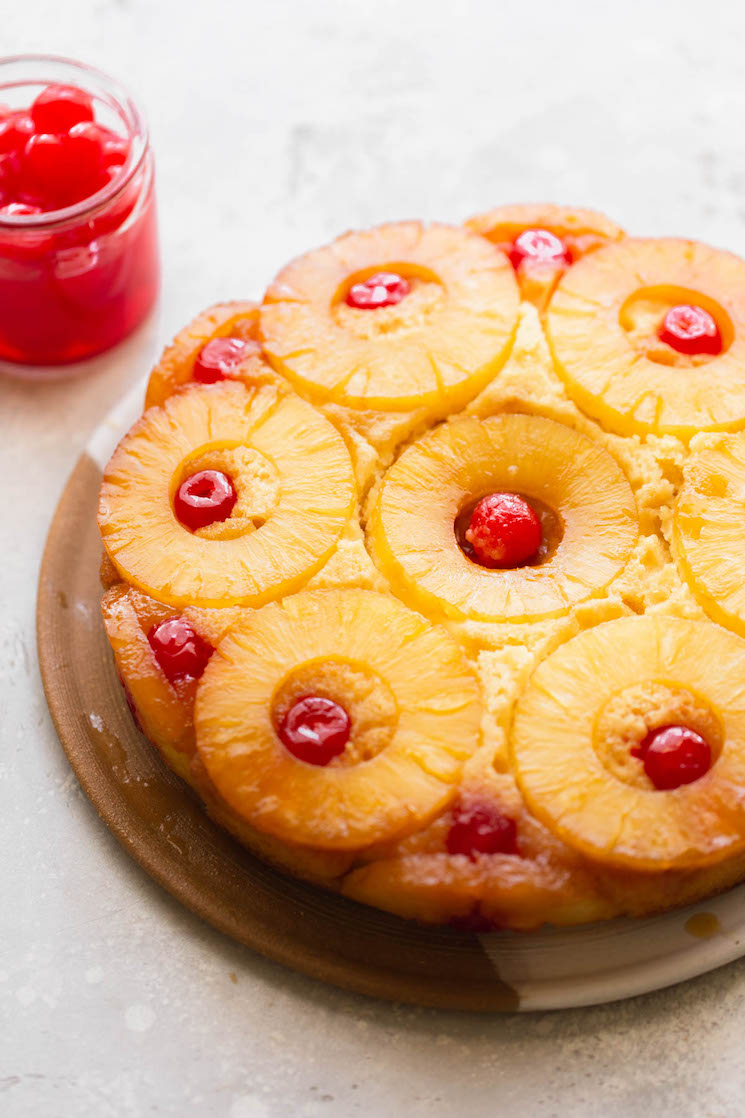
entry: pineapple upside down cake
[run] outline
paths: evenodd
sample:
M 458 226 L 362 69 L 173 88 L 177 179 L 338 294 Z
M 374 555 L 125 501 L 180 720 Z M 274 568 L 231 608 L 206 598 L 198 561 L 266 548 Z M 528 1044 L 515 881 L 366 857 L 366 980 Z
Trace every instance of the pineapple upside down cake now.
M 254 852 L 287 872 L 404 917 L 471 930 L 529 929 L 656 912 L 698 900 L 745 879 L 745 261 L 689 240 L 632 238 L 599 213 L 562 207 L 517 205 L 494 210 L 459 226 L 403 222 L 347 235 L 288 264 L 271 283 L 261 304 L 235 302 L 211 307 L 177 335 L 151 374 L 144 413 L 114 452 L 103 477 L 98 521 L 105 549 L 103 619 L 133 714 L 166 763 L 196 790 L 214 819 Z

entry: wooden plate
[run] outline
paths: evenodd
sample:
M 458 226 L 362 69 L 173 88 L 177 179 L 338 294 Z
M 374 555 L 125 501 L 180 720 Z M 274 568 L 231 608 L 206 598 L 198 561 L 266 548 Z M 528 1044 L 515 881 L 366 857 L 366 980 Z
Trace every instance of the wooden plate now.
M 706 903 L 706 915 L 691 909 L 648 920 L 618 921 L 570 930 L 521 935 L 507 933 L 478 936 L 422 927 L 290 879 L 249 854 L 208 818 L 190 790 L 166 768 L 132 722 L 99 616 L 101 545 L 94 517 L 102 468 L 116 441 L 140 412 L 143 391 L 139 387 L 101 425 L 68 481 L 51 527 L 40 571 L 37 624 L 40 666 L 49 707 L 63 747 L 88 798 L 125 848 L 155 880 L 194 912 L 227 935 L 273 959 L 312 976 L 361 993 L 416 1004 L 466 1010 L 549 1009 L 607 1001 L 648 991 L 704 972 L 745 953 L 745 886 Z

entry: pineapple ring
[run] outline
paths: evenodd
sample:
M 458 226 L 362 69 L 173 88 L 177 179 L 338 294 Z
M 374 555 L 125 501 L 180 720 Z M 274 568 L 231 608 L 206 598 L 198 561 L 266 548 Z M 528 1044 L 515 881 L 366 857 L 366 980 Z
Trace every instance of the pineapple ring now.
M 481 420 L 474 417 L 459 418 L 428 433 L 407 448 L 385 476 L 367 529 L 373 554 L 397 594 L 415 607 L 457 619 L 526 621 L 563 615 L 578 603 L 601 592 L 622 569 L 638 536 L 637 512 L 631 487 L 616 461 L 591 439 L 553 420 L 522 414 L 505 414 Z M 459 546 L 453 527 L 459 512 L 476 498 L 497 489 L 518 492 L 550 507 L 562 522 L 563 536 L 541 565 L 501 570 L 486 569 L 468 559 Z
M 673 517 L 673 543 L 675 554 L 696 598 L 712 619 L 745 636 L 745 587 L 743 583 L 742 557 L 745 550 L 745 435 L 741 434 L 712 440 L 694 453 L 684 468 L 684 483 L 679 494 Z
M 198 686 L 195 710 L 197 750 L 212 782 L 227 805 L 259 830 L 288 841 L 333 850 L 354 849 L 411 832 L 448 806 L 457 793 L 463 763 L 479 746 L 481 706 L 477 682 L 455 640 L 392 598 L 363 590 L 318 590 L 296 595 L 247 616 L 219 645 Z M 360 663 L 381 677 L 395 698 L 398 714 L 389 743 L 373 757 L 356 765 L 319 767 L 297 760 L 284 747 L 275 733 L 273 714 L 276 697 L 287 677 L 305 665 L 322 661 Z
M 557 367 L 577 405 L 610 430 L 621 434 L 654 432 L 689 438 L 695 431 L 741 428 L 745 423 L 745 262 L 732 254 L 689 241 L 670 239 L 627 240 L 598 249 L 572 267 L 560 281 L 547 311 L 547 332 Z M 716 319 L 726 348 L 720 355 L 697 360 L 679 359 L 658 341 L 650 329 L 653 320 L 659 323 L 666 307 L 683 301 L 703 306 Z
M 121 441 L 106 468 L 100 493 L 99 526 L 107 553 L 124 579 L 166 604 L 217 607 L 240 605 L 258 606 L 296 590 L 323 565 L 333 551 L 354 507 L 355 489 L 352 466 L 347 447 L 333 426 L 305 402 L 272 387 L 250 388 L 238 383 L 227 382 L 208 386 L 195 385 L 171 397 L 162 408 L 151 408 Z M 173 495 L 190 462 L 201 460 L 208 452 L 247 446 L 272 462 L 279 478 L 279 498 L 265 523 L 257 531 L 249 516 L 235 522 L 246 529 L 233 538 L 204 538 L 187 530 L 176 518 L 172 505 Z M 232 478 L 240 496 L 242 485 L 249 490 L 255 479 L 238 475 Z
M 465 224 L 466 228 L 484 237 L 507 253 L 520 233 L 530 229 L 545 229 L 559 237 L 569 249 L 572 262 L 610 241 L 620 240 L 624 235 L 623 230 L 601 213 L 591 210 L 548 204 L 517 204 L 499 207 L 471 218 Z M 523 296 L 543 309 L 561 275 L 566 271 L 566 265 L 546 261 L 532 263 L 528 269 L 519 268 L 518 278 Z
M 537 667 L 516 707 L 511 736 L 511 751 L 518 784 L 532 813 L 563 841 L 601 863 L 646 871 L 703 867 L 724 861 L 745 848 L 745 687 L 745 641 L 709 622 L 648 615 L 610 621 L 585 631 L 558 648 Z M 619 693 L 646 683 L 682 689 L 705 700 L 721 724 L 723 739 L 719 755 L 706 775 L 670 792 L 631 785 L 603 763 L 603 743 L 597 739 L 604 709 Z
M 407 411 L 421 406 L 440 416 L 464 406 L 490 381 L 507 359 L 516 328 L 519 303 L 518 287 L 509 261 L 481 238 L 454 226 L 405 222 L 345 235 L 326 247 L 301 256 L 280 272 L 267 291 L 259 322 L 265 351 L 274 366 L 311 400 L 386 411 Z M 411 282 L 412 292 L 396 305 L 372 311 L 351 309 L 343 303 L 350 286 L 381 270 L 398 272 Z
M 199 353 L 206 343 L 216 338 L 233 337 L 253 344 L 234 374 L 234 378 L 256 384 L 271 380 L 271 371 L 262 354 L 257 338 L 259 306 L 252 302 L 236 301 L 212 306 L 200 314 L 178 333 L 171 344 L 165 349 L 150 375 L 146 392 L 145 408 L 163 405 L 173 393 L 192 383 L 194 364 Z

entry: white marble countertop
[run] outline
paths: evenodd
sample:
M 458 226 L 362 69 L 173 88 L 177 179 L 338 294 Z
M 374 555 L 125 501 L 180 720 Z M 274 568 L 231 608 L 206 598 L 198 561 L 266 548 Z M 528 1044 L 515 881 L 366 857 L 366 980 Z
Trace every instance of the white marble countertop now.
M 137 340 L 95 363 L 85 379 L 42 386 L 0 380 L 2 517 L 3 603 L 0 625 L 0 859 L 3 887 L 0 923 L 0 1113 L 7 1118 L 98 1118 L 153 1115 L 183 1118 L 342 1118 L 361 1116 L 626 1118 L 630 1115 L 726 1118 L 743 1114 L 742 1028 L 745 1023 L 745 961 L 674 989 L 608 1007 L 505 1019 L 393 1007 L 326 988 L 239 949 L 172 902 L 118 847 L 83 797 L 56 740 L 41 691 L 34 648 L 34 585 L 45 533 L 64 479 L 98 419 L 145 369 L 156 348 L 199 308 L 222 297 L 254 296 L 287 257 L 352 226 L 411 215 L 455 220 L 499 202 L 544 198 L 595 205 L 638 233 L 682 233 L 745 253 L 744 11 L 730 2 L 602 5 L 595 0 L 533 0 L 528 4 L 391 0 L 276 0 L 266 3 L 219 0 L 29 0 L 3 6 L 0 50 L 40 50 L 77 56 L 120 76 L 135 89 L 148 110 L 158 162 L 165 282 L 161 314 Z

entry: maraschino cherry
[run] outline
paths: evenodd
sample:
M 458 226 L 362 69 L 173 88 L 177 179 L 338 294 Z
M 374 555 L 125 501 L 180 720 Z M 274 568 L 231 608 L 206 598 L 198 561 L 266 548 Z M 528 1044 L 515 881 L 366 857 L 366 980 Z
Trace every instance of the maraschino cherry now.
M 678 352 L 689 355 L 705 354 L 717 355 L 722 352 L 722 341 L 719 329 L 713 316 L 702 307 L 692 304 L 681 304 L 671 307 L 666 313 L 658 333 L 659 338 Z
M 506 492 L 495 492 L 482 498 L 474 508 L 465 537 L 473 550 L 475 560 L 482 565 L 500 569 L 517 567 L 534 557 L 542 542 L 542 528 L 537 515 L 528 502 L 517 494 Z
M 711 748 L 703 737 L 689 728 L 681 725 L 669 725 L 650 732 L 638 747 L 631 750 L 632 755 L 642 760 L 646 774 L 657 790 L 671 790 L 698 780 L 710 769 L 712 761 Z
M 187 679 L 200 679 L 213 652 L 213 647 L 199 635 L 183 616 L 176 616 L 167 619 L 152 628 L 148 634 L 148 640 L 157 661 L 167 678 L 172 682 Z
M 246 356 L 250 352 L 256 349 L 254 344 L 233 337 L 223 337 L 213 339 L 206 343 L 196 358 L 193 374 L 193 378 L 202 383 L 208 384 L 220 381 L 228 377 Z
M 34 127 L 32 119 L 24 112 L 13 112 L 0 120 L 0 154 L 9 155 L 15 155 L 24 148 L 27 142 L 34 133 Z
M 571 264 L 571 254 L 564 241 L 555 234 L 545 229 L 530 229 L 522 232 L 514 241 L 508 253 L 512 264 L 516 271 L 523 265 L 529 265 L 533 263 L 550 263 L 558 266 L 565 267 Z
M 355 284 L 350 289 L 345 299 L 348 306 L 358 309 L 376 309 L 397 304 L 403 300 L 410 292 L 410 284 L 405 278 L 396 273 L 390 272 L 378 272 L 366 280 Z
M 203 470 L 192 475 L 183 481 L 176 492 L 174 500 L 174 510 L 180 522 L 192 531 L 223 521 L 230 517 L 237 498 L 236 490 L 230 478 L 219 470 Z
M 446 839 L 447 850 L 451 855 L 462 854 L 475 861 L 477 854 L 518 854 L 516 822 L 503 814 L 492 804 L 486 802 L 481 804 L 462 805 L 454 811 L 452 823 Z
M 48 212 L 80 202 L 101 190 L 116 176 L 129 154 L 129 141 L 94 120 L 93 100 L 81 89 L 53 84 L 42 90 L 28 110 L 0 107 L 0 178 L 2 182 L 2 216 L 14 216 L 8 205 L 27 204 L 35 207 L 34 212 Z
M 344 751 L 350 736 L 351 726 L 349 715 L 341 705 L 325 697 L 309 695 L 297 699 L 285 714 L 278 728 L 279 738 L 290 753 L 298 759 L 314 765 L 324 766 Z
M 36 132 L 55 134 L 69 131 L 73 126 L 85 121 L 93 121 L 94 113 L 92 101 L 89 95 L 75 87 L 53 84 L 41 91 L 31 106 L 30 113 Z

